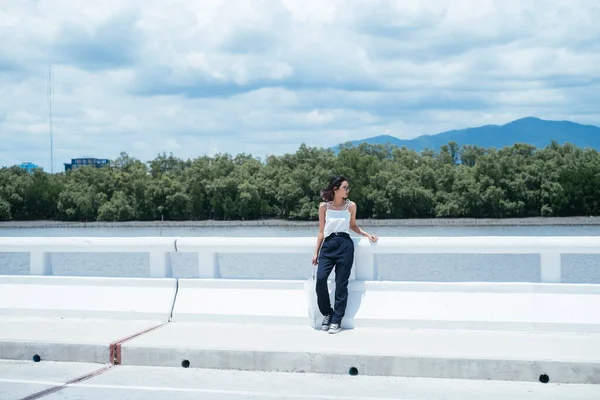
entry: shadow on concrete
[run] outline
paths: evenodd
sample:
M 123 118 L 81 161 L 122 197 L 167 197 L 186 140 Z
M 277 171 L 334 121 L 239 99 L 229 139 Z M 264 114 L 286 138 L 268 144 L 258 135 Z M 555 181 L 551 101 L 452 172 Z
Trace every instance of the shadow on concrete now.
M 361 281 L 350 281 L 349 286 L 348 300 L 344 317 L 341 324 L 343 329 L 355 329 L 355 317 L 359 310 L 365 293 L 365 284 Z M 315 287 L 317 281 L 310 279 L 305 284 L 305 292 L 307 299 L 309 320 L 314 329 L 320 330 L 323 317 L 318 308 Z M 335 289 L 336 287 L 334 279 L 330 279 L 328 282 L 330 301 L 333 307 L 335 303 Z

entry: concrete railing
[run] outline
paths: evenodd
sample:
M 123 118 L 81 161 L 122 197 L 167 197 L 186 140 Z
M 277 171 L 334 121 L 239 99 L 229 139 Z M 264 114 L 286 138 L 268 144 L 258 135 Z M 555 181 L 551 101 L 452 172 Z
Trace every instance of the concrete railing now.
M 114 237 L 110 238 L 102 237 L 6 237 L 0 239 L 0 252 L 25 252 L 30 254 L 30 274 L 35 275 L 53 275 L 50 253 L 78 253 L 82 252 L 91 253 L 149 253 L 150 277 L 172 277 L 171 253 L 176 251 L 176 239 L 172 238 L 152 237 Z
M 600 253 L 600 237 L 485 237 L 383 237 L 375 244 L 366 239 L 355 239 L 355 266 L 351 280 L 377 280 L 378 275 L 375 255 L 382 254 L 539 254 L 541 259 L 541 281 L 551 283 L 561 282 L 561 254 L 589 254 Z M 314 252 L 316 242 L 315 238 L 257 238 L 237 237 L 233 238 L 223 237 L 188 237 L 176 239 L 177 252 L 197 252 L 199 256 L 199 266 L 198 277 L 203 278 L 220 278 L 217 253 L 270 253 L 280 254 L 303 253 L 310 254 Z
M 378 327 L 503 329 L 584 332 L 600 332 L 600 316 L 596 311 L 600 306 L 600 285 L 561 284 L 561 254 L 600 254 L 600 237 L 383 237 L 376 243 L 356 239 L 355 277 L 350 284 L 348 307 L 343 322 L 344 327 L 371 326 Z M 246 238 L 242 237 L 162 238 L 0 238 L 0 252 L 29 252 L 31 256 L 31 275 L 52 275 L 51 252 L 145 252 L 150 254 L 150 279 L 33 276 L 25 277 L 0 276 L 0 315 L 49 315 L 110 317 L 122 308 L 124 317 L 133 313 L 142 317 L 156 313 L 175 322 L 231 322 L 281 324 L 308 324 L 318 326 L 321 316 L 317 308 L 313 280 L 278 280 L 222 279 L 217 254 L 236 253 L 307 254 L 307 269 L 315 246 L 315 238 Z M 400 253 L 444 254 L 539 254 L 541 259 L 541 283 L 523 282 L 456 282 L 452 283 L 379 281 L 375 255 Z M 173 279 L 170 257 L 173 252 L 198 253 L 198 278 Z M 161 304 L 148 303 L 147 309 L 143 299 L 153 299 Z M 47 303 L 46 297 L 54 299 Z
M 0 252 L 26 252 L 30 254 L 30 274 L 35 275 L 53 275 L 50 254 L 58 252 L 132 252 L 149 253 L 150 277 L 172 277 L 172 270 L 170 252 L 192 252 L 198 254 L 198 277 L 213 279 L 221 277 L 217 254 L 240 253 L 307 254 L 307 260 L 314 251 L 316 239 L 311 237 L 194 237 L 174 238 L 152 237 L 12 237 L 0 239 Z M 364 238 L 354 239 L 356 247 L 355 262 L 351 279 L 365 281 L 378 280 L 378 274 L 375 256 L 381 254 L 540 254 L 541 282 L 548 283 L 561 283 L 561 254 L 600 254 L 600 237 L 485 237 L 384 237 L 374 244 Z

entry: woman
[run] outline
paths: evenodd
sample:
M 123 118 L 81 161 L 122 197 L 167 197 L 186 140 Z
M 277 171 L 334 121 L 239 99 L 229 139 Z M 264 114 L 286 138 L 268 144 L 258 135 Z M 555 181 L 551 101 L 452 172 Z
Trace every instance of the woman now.
M 350 229 L 359 234 L 369 238 L 373 243 L 379 239 L 375 236 L 367 233 L 358 227 L 356 223 L 356 213 L 357 207 L 355 203 L 348 200 L 349 184 L 347 179 L 341 175 L 332 179 L 326 189 L 322 191 L 321 196 L 324 201 L 319 206 L 319 232 L 317 242 L 316 251 L 312 261 L 313 265 L 318 265 L 316 280 L 316 290 L 318 307 L 324 317 L 321 329 L 333 334 L 338 333 L 341 329 L 340 325 L 346 309 L 348 294 L 348 283 L 354 258 L 354 244 L 349 234 Z M 331 309 L 327 281 L 334 266 L 336 278 L 335 301 L 335 309 Z

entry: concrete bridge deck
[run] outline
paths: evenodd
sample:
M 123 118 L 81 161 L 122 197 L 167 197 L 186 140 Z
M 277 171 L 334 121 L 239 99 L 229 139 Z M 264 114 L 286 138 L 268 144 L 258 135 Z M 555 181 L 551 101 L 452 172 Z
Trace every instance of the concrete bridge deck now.
M 209 370 L 188 368 L 112 366 L 107 369 L 102 364 L 77 363 L 14 361 L 0 361 L 0 398 L 4 400 L 81 400 L 126 399 L 130 400 L 187 399 L 225 400 L 242 398 L 250 400 L 278 399 L 309 400 L 436 400 L 502 400 L 509 399 L 547 400 L 597 400 L 600 396 L 600 386 L 592 385 L 522 382 L 386 377 L 315 374 L 302 374 L 248 371 Z M 87 375 L 91 377 L 77 382 L 72 382 Z M 99 374 L 90 376 L 101 369 Z

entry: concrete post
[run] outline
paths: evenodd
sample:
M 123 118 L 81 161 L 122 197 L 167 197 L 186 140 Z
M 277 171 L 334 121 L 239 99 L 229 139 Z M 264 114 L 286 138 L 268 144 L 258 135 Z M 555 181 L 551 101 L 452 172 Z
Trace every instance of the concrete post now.
M 355 259 L 356 270 L 355 277 L 358 280 L 377 280 L 377 273 L 374 258 L 374 254 L 370 251 L 366 251 L 359 247 L 356 252 Z
M 541 282 L 546 283 L 559 283 L 562 281 L 561 270 L 561 254 L 559 253 L 545 252 L 540 254 L 541 268 Z
M 204 251 L 198 253 L 198 278 L 208 278 L 212 279 L 221 277 L 220 270 L 218 263 L 218 254 L 213 252 L 208 252 Z
M 168 252 L 161 252 L 157 251 L 155 252 L 149 252 L 149 256 L 150 276 L 152 277 L 161 278 L 165 277 L 170 279 L 173 275 L 171 260 L 171 254 Z
M 41 251 L 30 251 L 30 274 L 35 275 L 53 275 L 50 253 Z

